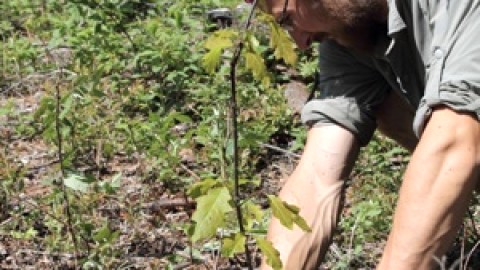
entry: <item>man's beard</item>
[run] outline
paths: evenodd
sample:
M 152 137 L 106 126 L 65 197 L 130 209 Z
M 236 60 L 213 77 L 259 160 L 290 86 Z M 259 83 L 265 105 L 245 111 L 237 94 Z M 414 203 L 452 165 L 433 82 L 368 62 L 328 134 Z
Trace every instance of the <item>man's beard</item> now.
M 315 1 L 321 1 L 330 18 L 334 21 L 338 23 L 334 33 L 331 33 L 331 38 L 341 45 L 361 52 L 372 53 L 379 39 L 386 36 L 387 32 L 387 22 L 388 8 L 386 0 L 312 0 Z

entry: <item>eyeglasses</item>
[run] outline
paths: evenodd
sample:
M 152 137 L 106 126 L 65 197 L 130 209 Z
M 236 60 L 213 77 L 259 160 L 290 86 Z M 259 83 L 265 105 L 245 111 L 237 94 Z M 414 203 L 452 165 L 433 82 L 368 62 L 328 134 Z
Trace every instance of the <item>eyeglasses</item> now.
M 290 20 L 290 15 L 288 12 L 288 0 L 285 0 L 282 12 L 278 18 L 276 20 L 277 24 L 286 30 L 290 32 L 293 31 L 293 26 L 291 21 Z

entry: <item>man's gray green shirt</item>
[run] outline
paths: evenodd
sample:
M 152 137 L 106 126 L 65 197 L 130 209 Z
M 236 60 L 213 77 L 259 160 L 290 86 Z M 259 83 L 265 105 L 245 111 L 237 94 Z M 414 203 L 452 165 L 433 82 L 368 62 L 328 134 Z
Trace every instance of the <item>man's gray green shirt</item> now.
M 435 106 L 444 105 L 460 112 L 469 112 L 480 118 L 480 0 L 389 0 L 388 34 L 383 42 L 379 42 L 375 54 L 369 55 L 356 53 L 344 48 L 332 41 L 323 42 L 320 46 L 320 97 L 306 104 L 302 112 L 302 120 L 309 125 L 328 123 L 340 125 L 353 133 L 363 146 L 368 143 L 376 127 L 375 110 L 391 90 L 396 91 L 416 110 L 413 128 L 418 137 L 422 133 L 425 123 Z

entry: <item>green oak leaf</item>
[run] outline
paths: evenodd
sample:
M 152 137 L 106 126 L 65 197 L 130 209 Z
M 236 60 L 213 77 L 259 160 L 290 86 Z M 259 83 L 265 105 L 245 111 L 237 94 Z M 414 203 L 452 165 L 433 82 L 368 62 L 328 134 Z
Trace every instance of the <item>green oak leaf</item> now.
M 236 38 L 238 35 L 238 33 L 234 31 L 230 30 L 223 29 L 215 32 L 207 39 L 204 45 L 204 47 L 210 50 L 218 48 L 223 49 L 233 47 L 233 43 L 232 40 Z
M 191 219 L 196 222 L 195 229 L 192 238 L 193 242 L 211 237 L 215 235 L 217 228 L 221 227 L 225 222 L 225 215 L 233 210 L 229 203 L 232 198 L 227 187 L 221 187 L 210 190 L 206 195 L 202 196 L 197 199 L 197 208 Z
M 280 253 L 273 246 L 271 242 L 263 238 L 259 237 L 256 238 L 257 246 L 261 249 L 262 253 L 265 258 L 267 264 L 271 266 L 274 270 L 281 270 L 283 267 L 282 263 L 280 259 Z
M 203 66 L 207 72 L 211 74 L 215 72 L 215 70 L 218 66 L 220 63 L 222 53 L 222 49 L 220 48 L 213 48 L 207 53 L 203 56 L 203 63 L 202 61 Z
M 209 50 L 203 57 L 203 65 L 207 72 L 211 74 L 214 73 L 220 62 L 223 50 L 235 46 L 232 40 L 238 36 L 237 32 L 230 30 L 223 29 L 217 31 L 210 36 L 205 42 L 204 47 Z
M 294 223 L 298 226 L 303 230 L 307 232 L 311 232 L 311 229 L 303 218 L 299 214 L 299 208 L 293 205 L 287 203 L 283 201 L 279 198 L 270 194 L 268 197 L 272 211 L 273 215 L 281 222 L 281 224 L 289 229 L 292 229 Z
M 263 214 L 264 214 L 260 206 L 255 204 L 251 201 L 246 201 L 242 206 L 242 210 L 244 214 L 244 223 L 245 227 L 247 230 L 251 230 L 256 222 L 258 222 L 263 218 Z
M 72 174 L 66 177 L 63 181 L 65 185 L 73 190 L 83 192 L 87 192 L 90 185 L 83 180 L 86 180 L 85 177 L 77 174 Z
M 187 192 L 187 195 L 194 199 L 206 194 L 209 189 L 211 189 L 216 186 L 219 185 L 219 182 L 213 179 L 209 178 L 191 185 Z
M 245 235 L 241 234 L 242 233 L 238 233 L 234 235 L 223 239 L 222 254 L 223 256 L 228 257 L 232 257 L 237 254 L 245 252 L 245 247 L 246 239 Z
M 255 53 L 250 52 L 246 52 L 248 53 L 245 53 L 246 67 L 249 70 L 253 73 L 255 79 L 260 80 L 261 80 L 265 77 L 268 76 L 266 67 L 264 61 L 264 59 L 259 55 Z
M 288 64 L 292 66 L 296 64 L 298 56 L 295 51 L 295 47 L 293 42 L 289 35 L 276 23 L 274 18 L 270 15 L 265 13 L 259 18 L 269 24 L 271 31 L 270 47 L 274 49 L 274 56 L 278 59 L 282 59 Z

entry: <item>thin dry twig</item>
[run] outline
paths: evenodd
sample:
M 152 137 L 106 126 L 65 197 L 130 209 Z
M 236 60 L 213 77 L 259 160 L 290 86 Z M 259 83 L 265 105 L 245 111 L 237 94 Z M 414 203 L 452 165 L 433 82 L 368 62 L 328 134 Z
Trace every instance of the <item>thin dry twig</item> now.
M 444 257 L 441 259 L 440 259 L 435 256 L 433 258 L 436 263 L 437 263 L 441 270 L 446 270 L 446 266 L 445 257 Z
M 170 209 L 178 207 L 191 207 L 195 206 L 196 202 L 191 200 L 186 200 L 182 198 L 183 199 L 163 200 L 162 200 L 150 203 L 146 203 L 142 205 L 143 208 L 152 209 L 153 211 L 157 211 L 164 208 Z
M 480 245 L 480 241 L 478 241 L 474 246 L 470 252 L 469 253 L 466 259 L 465 264 L 463 269 L 466 270 L 467 270 L 467 268 L 471 258 L 473 255 L 475 251 Z
M 184 262 L 186 263 L 181 263 L 174 266 L 173 269 L 175 270 L 179 270 L 184 269 L 192 265 L 192 263 L 190 262 Z
M 355 231 L 358 225 L 359 219 L 360 221 L 360 217 L 361 216 L 357 217 L 357 218 L 351 231 L 350 242 L 349 246 L 350 245 L 348 253 L 348 261 L 346 262 L 350 263 L 351 262 L 354 248 L 353 247 L 353 243 L 355 236 Z
M 200 176 L 194 172 L 185 165 L 181 163 L 180 162 L 180 167 L 187 172 L 193 177 L 196 179 L 194 180 L 200 181 L 202 180 Z
M 43 164 L 39 164 L 34 166 L 28 167 L 28 171 L 32 173 L 36 173 L 35 172 L 44 168 L 46 168 L 59 163 L 60 161 L 58 159 L 54 159 L 56 160 L 53 160 Z
M 342 254 L 341 248 L 336 243 L 332 243 L 329 248 L 333 255 L 334 253 L 335 257 L 339 260 L 342 260 L 343 255 Z
M 60 253 L 54 252 L 42 251 L 30 249 L 20 249 L 15 253 L 18 254 L 23 254 L 21 253 L 28 254 L 33 254 L 40 255 L 53 256 L 60 257 L 73 258 L 75 255 L 67 253 Z
M 302 156 L 300 155 L 295 153 L 281 148 L 270 144 L 263 143 L 259 143 L 260 146 L 266 148 L 279 152 L 292 157 L 299 159 Z

